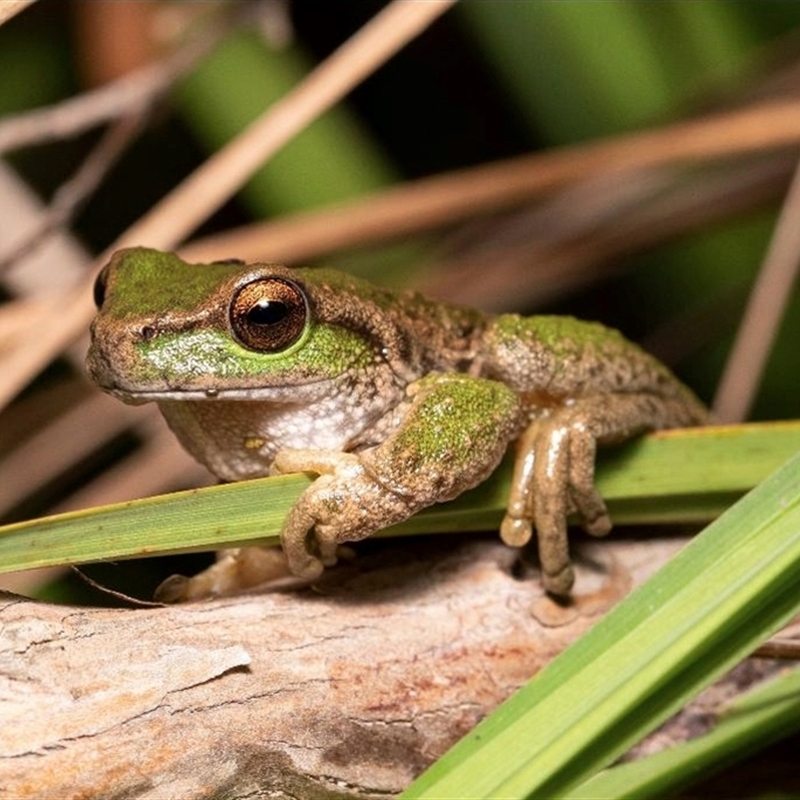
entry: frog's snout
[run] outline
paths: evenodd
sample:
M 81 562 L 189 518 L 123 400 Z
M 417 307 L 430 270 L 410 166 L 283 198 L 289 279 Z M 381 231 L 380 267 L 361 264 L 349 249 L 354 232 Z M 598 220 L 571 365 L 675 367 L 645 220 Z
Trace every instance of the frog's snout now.
M 90 378 L 94 382 L 102 389 L 113 389 L 115 383 L 113 378 L 114 374 L 113 364 L 109 358 L 105 348 L 99 345 L 96 339 L 93 338 L 87 353 L 86 362 L 86 368 Z
M 134 330 L 123 327 L 109 327 L 101 317 L 96 317 L 90 328 L 90 344 L 86 359 L 86 368 L 91 379 L 103 390 L 110 391 L 126 388 L 120 378 L 130 373 L 135 359 L 135 345 L 137 338 L 142 339 Z

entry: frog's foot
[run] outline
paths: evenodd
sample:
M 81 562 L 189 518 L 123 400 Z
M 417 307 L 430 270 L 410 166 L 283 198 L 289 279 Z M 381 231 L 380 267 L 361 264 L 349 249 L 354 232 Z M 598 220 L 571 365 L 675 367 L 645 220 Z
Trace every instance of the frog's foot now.
M 548 592 L 561 596 L 568 595 L 574 582 L 574 573 L 569 558 L 566 520 L 569 512 L 575 510 L 580 514 L 588 530 L 598 535 L 607 533 L 610 528 L 610 520 L 603 502 L 593 485 L 594 441 L 581 426 L 572 426 L 556 416 L 540 419 L 531 424 L 520 439 L 506 514 L 500 528 L 501 537 L 506 544 L 518 547 L 525 545 L 531 538 L 535 527 L 537 533 L 543 585 Z
M 603 536 L 611 530 L 611 522 L 605 504 L 594 485 L 594 464 L 597 444 L 618 442 L 649 429 L 671 426 L 685 421 L 681 415 L 683 406 L 678 400 L 664 399 L 649 393 L 603 394 L 581 398 L 550 412 L 531 423 L 520 438 L 506 516 L 501 527 L 501 535 L 508 544 L 520 546 L 530 540 L 534 527 L 537 533 L 543 583 L 548 592 L 558 595 L 568 595 L 574 579 L 569 559 L 566 519 L 569 513 L 576 512 L 583 526 L 592 536 Z
M 160 602 L 171 603 L 231 595 L 252 587 L 263 585 L 267 588 L 286 588 L 289 581 L 298 584 L 297 577 L 290 572 L 286 557 L 279 547 L 262 547 L 254 546 L 220 551 L 214 564 L 191 578 L 178 575 L 170 576 L 158 586 L 155 592 L 155 599 Z
M 302 450 L 283 450 L 276 455 L 274 466 L 278 472 L 311 472 L 320 475 L 301 496 L 288 514 L 281 532 L 281 542 L 292 573 L 309 581 L 320 576 L 325 567 L 336 564 L 339 544 L 362 540 L 378 530 L 410 516 L 417 509 L 400 493 L 394 492 L 381 483 L 359 455 L 334 451 Z
M 520 426 L 521 408 L 519 397 L 501 382 L 456 374 L 431 374 L 407 387 L 408 404 L 399 424 L 391 411 L 391 433 L 378 444 L 353 453 L 306 450 L 284 450 L 277 453 L 273 463 L 279 472 L 302 471 L 320 475 L 304 492 L 289 513 L 280 535 L 292 572 L 304 577 L 314 577 L 336 560 L 336 545 L 361 540 L 376 532 L 406 519 L 424 507 L 451 499 L 482 481 L 494 470 Z
M 548 592 L 560 596 L 568 595 L 574 582 L 574 573 L 569 559 L 567 521 L 569 513 L 576 512 L 588 533 L 601 537 L 611 530 L 611 521 L 604 502 L 594 486 L 594 461 L 596 449 L 596 438 L 580 414 L 573 413 L 571 409 L 563 409 L 548 417 L 537 420 L 528 427 L 519 441 L 507 511 L 500 529 L 502 540 L 511 546 L 522 546 L 529 541 L 535 528 L 537 533 L 543 585 Z

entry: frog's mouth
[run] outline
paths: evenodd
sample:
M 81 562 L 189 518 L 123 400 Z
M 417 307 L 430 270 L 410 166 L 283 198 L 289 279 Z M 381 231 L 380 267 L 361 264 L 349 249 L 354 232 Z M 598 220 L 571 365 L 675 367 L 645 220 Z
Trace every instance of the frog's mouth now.
M 277 387 L 205 389 L 176 388 L 152 390 L 139 390 L 104 384 L 96 381 L 102 390 L 129 405 L 140 405 L 152 402 L 199 402 L 230 401 L 276 403 L 299 402 L 311 402 L 327 393 L 323 380 L 296 385 Z M 314 391 L 314 387 L 321 387 L 319 392 Z

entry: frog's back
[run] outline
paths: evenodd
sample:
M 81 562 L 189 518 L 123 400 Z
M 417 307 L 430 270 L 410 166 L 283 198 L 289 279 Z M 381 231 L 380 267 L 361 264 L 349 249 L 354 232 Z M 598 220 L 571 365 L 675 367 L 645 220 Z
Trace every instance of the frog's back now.
M 705 409 L 689 389 L 680 382 L 667 367 L 617 331 L 595 322 L 587 322 L 567 316 L 539 316 L 525 317 L 507 313 L 496 318 L 484 333 L 483 374 L 502 381 L 517 391 L 550 397 L 554 402 L 593 394 L 645 392 L 665 398 L 673 398 L 685 403 L 693 420 L 702 421 L 706 415 Z

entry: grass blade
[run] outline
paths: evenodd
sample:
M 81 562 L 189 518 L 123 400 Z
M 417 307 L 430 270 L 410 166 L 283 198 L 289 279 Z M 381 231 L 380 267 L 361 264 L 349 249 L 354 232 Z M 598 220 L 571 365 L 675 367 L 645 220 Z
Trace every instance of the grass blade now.
M 307 477 L 298 475 L 254 480 L 182 492 L 13 524 L 0 527 L 0 572 L 122 558 L 217 549 L 254 541 L 275 542 L 286 513 L 308 482 Z M 624 447 L 601 454 L 596 482 L 617 523 L 706 521 L 713 518 L 800 448 L 800 422 L 790 422 L 672 431 L 644 437 Z M 449 504 L 436 506 L 387 532 L 392 535 L 493 529 L 499 524 L 508 490 L 508 465 L 484 484 Z
M 800 578 L 800 456 L 795 457 L 698 536 L 653 578 L 630 595 L 582 639 L 562 654 L 432 767 L 405 792 L 403 798 L 553 798 L 561 796 L 612 761 L 791 618 L 800 608 L 800 596 L 795 590 Z
M 795 670 L 749 692 L 734 703 L 725 711 L 717 727 L 707 735 L 639 760 L 608 769 L 570 791 L 570 800 L 620 800 L 646 797 L 651 799 L 681 790 L 697 780 L 699 775 L 705 777 L 786 736 L 800 728 L 800 670 Z

